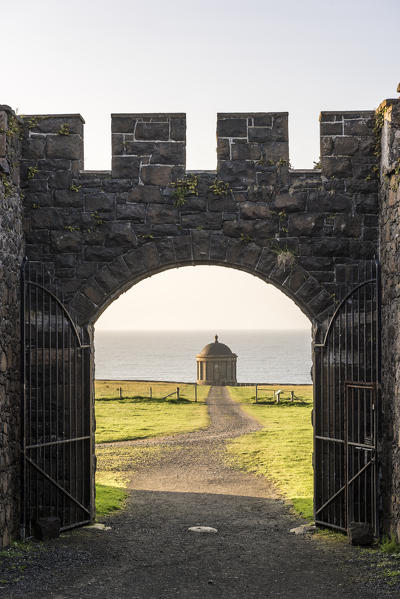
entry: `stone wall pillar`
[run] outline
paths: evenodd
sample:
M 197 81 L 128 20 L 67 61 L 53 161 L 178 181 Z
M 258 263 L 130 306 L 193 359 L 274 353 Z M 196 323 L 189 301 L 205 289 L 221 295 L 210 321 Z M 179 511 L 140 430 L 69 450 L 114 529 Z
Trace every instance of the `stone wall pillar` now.
M 381 456 L 382 511 L 383 519 L 382 523 L 384 531 L 394 533 L 400 541 L 400 292 L 400 134 L 400 100 L 386 100 L 379 107 L 377 113 L 377 132 L 382 134 L 381 155 L 380 222 L 380 257 L 382 272 L 382 402 L 380 436 L 381 440 L 380 452 Z
M 278 178 L 287 179 L 289 166 L 288 123 L 288 113 L 284 112 L 270 113 L 217 113 L 217 152 L 218 164 L 217 169 L 219 176 L 235 190 L 245 190 L 253 186 L 277 183 Z
M 24 250 L 22 226 L 22 213 L 19 183 L 20 140 L 22 133 L 22 122 L 9 107 L 0 105 L 0 277 L 1 281 L 0 290 L 0 548 L 7 545 L 12 539 L 17 537 L 20 517 L 20 447 L 21 439 L 20 416 L 21 397 L 20 372 L 20 287 L 21 267 Z
M 163 113 L 159 114 L 144 113 L 146 114 L 112 114 L 112 177 L 117 178 L 128 178 L 137 184 L 145 185 L 166 186 L 178 178 L 184 176 L 186 161 L 186 115 L 178 113 L 170 114 Z

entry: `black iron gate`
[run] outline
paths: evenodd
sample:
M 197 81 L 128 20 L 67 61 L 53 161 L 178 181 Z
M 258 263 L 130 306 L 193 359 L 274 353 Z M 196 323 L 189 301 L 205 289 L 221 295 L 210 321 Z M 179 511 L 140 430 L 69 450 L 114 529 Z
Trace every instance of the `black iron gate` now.
M 22 537 L 30 537 L 37 519 L 54 516 L 59 517 L 62 530 L 90 521 L 93 513 L 91 493 L 92 467 L 90 377 L 91 360 L 89 343 L 84 342 L 84 331 L 77 327 L 59 296 L 45 265 L 26 261 L 23 266 L 22 281 L 22 343 L 23 379 L 22 513 Z
M 323 342 L 314 344 L 314 471 L 315 493 L 314 504 L 316 524 L 347 531 L 350 522 L 360 522 L 372 527 L 373 533 L 378 534 L 376 455 L 377 451 L 378 409 L 380 374 L 380 296 L 379 265 L 375 262 L 367 262 L 360 266 L 344 267 L 338 274 L 342 277 L 343 297 L 323 330 Z

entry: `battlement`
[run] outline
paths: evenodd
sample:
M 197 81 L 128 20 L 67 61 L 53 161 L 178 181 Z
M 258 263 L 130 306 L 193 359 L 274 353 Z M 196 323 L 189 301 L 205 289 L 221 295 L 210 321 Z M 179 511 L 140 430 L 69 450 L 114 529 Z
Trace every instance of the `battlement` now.
M 184 175 L 186 168 L 186 115 L 182 113 L 123 113 L 111 115 L 112 158 L 112 178 L 128 179 L 139 185 L 155 185 L 166 186 Z M 234 189 L 242 189 L 252 185 L 268 185 L 275 182 L 276 176 L 271 170 L 279 167 L 281 180 L 285 180 L 285 171 L 289 170 L 288 112 L 259 112 L 255 113 L 217 113 L 217 170 L 220 178 L 228 183 Z M 323 111 L 320 116 L 321 175 L 328 178 L 366 178 L 375 159 L 374 111 Z M 80 114 L 26 115 L 23 121 L 29 125 L 23 148 L 23 158 L 29 160 L 42 159 L 71 160 L 73 173 L 84 169 L 83 152 L 84 121 Z

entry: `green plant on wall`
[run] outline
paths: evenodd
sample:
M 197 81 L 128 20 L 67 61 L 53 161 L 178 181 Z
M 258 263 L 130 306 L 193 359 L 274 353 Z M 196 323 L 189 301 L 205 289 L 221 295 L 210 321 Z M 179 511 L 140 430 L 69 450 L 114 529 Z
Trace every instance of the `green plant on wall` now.
M 289 249 L 287 245 L 283 246 L 283 247 L 273 243 L 270 247 L 272 251 L 276 254 L 277 258 L 277 264 L 278 268 L 284 271 L 291 270 L 296 262 L 296 253 Z
M 229 183 L 227 183 L 223 181 L 216 178 L 210 185 L 208 189 L 215 195 L 218 196 L 226 196 L 231 190 Z
M 38 167 L 36 166 L 29 166 L 27 170 L 27 178 L 29 179 L 33 179 L 39 171 Z
M 253 239 L 249 234 L 241 233 L 239 238 L 240 242 L 244 244 L 248 244 L 252 242 L 253 240 Z
M 14 187 L 10 180 L 8 178 L 4 173 L 0 173 L 0 180 L 3 186 L 4 192 L 4 197 L 7 198 L 12 195 L 14 191 Z
M 70 130 L 70 126 L 68 123 L 64 123 L 58 132 L 59 135 L 63 135 L 65 136 L 70 135 L 71 131 Z
M 179 179 L 175 182 L 171 183 L 170 186 L 174 188 L 173 196 L 174 198 L 174 204 L 176 207 L 180 207 L 184 205 L 187 197 L 193 195 L 198 197 L 198 180 L 197 176 L 193 175 L 187 175 L 184 179 Z

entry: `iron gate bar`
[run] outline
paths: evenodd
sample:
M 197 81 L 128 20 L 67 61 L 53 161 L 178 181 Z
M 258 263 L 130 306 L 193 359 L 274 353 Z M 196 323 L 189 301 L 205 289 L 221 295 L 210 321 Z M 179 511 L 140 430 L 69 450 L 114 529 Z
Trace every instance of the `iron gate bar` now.
M 62 493 L 81 508 L 82 510 L 86 512 L 90 515 L 90 510 L 84 506 L 75 498 L 67 491 L 53 479 L 42 469 L 33 461 L 27 456 L 25 456 L 25 460 L 34 468 L 45 478 L 55 486 Z
M 41 447 L 53 446 L 58 444 L 69 443 L 85 440 L 87 440 L 91 439 L 90 435 L 86 436 L 80 437 L 75 437 L 70 439 L 66 439 L 57 441 L 50 442 L 34 445 L 27 446 L 26 449 L 35 449 Z
M 377 423 L 377 411 L 371 403 L 370 394 L 379 389 L 380 371 L 380 295 L 379 264 L 375 261 L 365 261 L 362 265 L 342 265 L 344 294 L 324 327 L 322 342 L 314 343 L 314 456 L 313 460 L 315 493 L 314 508 L 316 523 L 346 532 L 349 521 L 349 515 L 354 513 L 360 520 L 370 521 L 376 531 L 377 525 L 375 459 L 367 459 L 367 453 L 376 452 L 377 444 L 372 449 L 369 440 L 372 420 Z M 347 386 L 349 382 L 354 397 L 347 403 Z M 351 413 L 349 424 L 353 432 L 345 432 L 351 403 Z
M 22 326 L 23 382 L 22 423 L 23 429 L 21 459 L 23 481 L 21 496 L 23 506 L 21 532 L 22 539 L 30 536 L 32 524 L 40 517 L 59 515 L 61 522 L 61 531 L 92 521 L 93 511 L 91 487 L 92 475 L 92 428 L 90 371 L 91 363 L 90 344 L 82 342 L 83 335 L 58 295 L 57 291 L 49 288 L 53 281 L 44 264 L 24 261 L 21 280 L 22 302 Z

